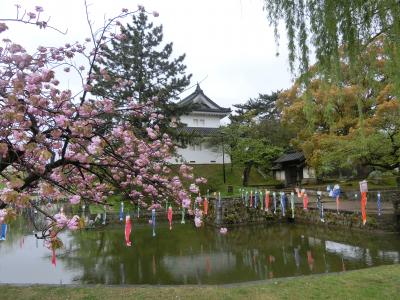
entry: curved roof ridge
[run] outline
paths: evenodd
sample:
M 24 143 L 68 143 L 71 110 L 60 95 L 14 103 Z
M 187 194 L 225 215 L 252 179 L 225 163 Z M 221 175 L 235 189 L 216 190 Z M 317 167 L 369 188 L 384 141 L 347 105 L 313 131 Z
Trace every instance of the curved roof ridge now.
M 210 105 L 206 105 L 212 110 L 216 111 L 220 110 L 222 112 L 229 112 L 232 110 L 229 108 L 225 108 L 220 106 L 209 98 L 209 97 L 205 95 L 203 91 L 200 87 L 199 83 L 198 82 L 195 91 L 191 94 L 184 98 L 184 99 L 177 103 L 178 105 L 182 105 L 197 104 L 192 101 L 199 96 L 203 96 L 205 100 L 209 102 Z M 217 108 L 210 107 L 213 106 Z

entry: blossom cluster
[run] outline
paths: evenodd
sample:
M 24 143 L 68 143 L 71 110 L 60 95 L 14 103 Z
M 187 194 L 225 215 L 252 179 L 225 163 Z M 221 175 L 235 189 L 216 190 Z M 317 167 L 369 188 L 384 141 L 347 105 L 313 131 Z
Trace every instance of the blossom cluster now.
M 143 206 L 153 203 L 153 207 L 160 207 L 160 202 L 170 199 L 186 207 L 190 207 L 190 194 L 185 188 L 181 177 L 187 180 L 195 180 L 188 190 L 193 193 L 198 193 L 198 185 L 206 182 L 204 178 L 194 179 L 191 167 L 182 165 L 180 169 L 180 176 L 171 177 L 171 169 L 167 162 L 171 157 L 175 147 L 170 137 L 157 127 L 157 120 L 163 119 L 163 115 L 154 108 L 158 98 L 149 99 L 144 103 L 135 102 L 134 97 L 128 97 L 126 106 L 122 109 L 115 109 L 113 99 L 99 97 L 91 98 L 90 92 L 94 78 L 92 73 L 83 74 L 83 70 L 92 70 L 93 65 L 101 59 L 101 43 L 107 39 L 103 37 L 94 38 L 94 49 L 87 49 L 85 43 L 68 43 L 59 47 L 50 47 L 38 46 L 36 53 L 29 53 L 20 45 L 9 40 L 3 40 L 0 50 L 0 171 L 8 176 L 0 176 L 0 183 L 6 186 L 0 192 L 1 199 L 7 204 L 12 204 L 22 207 L 31 205 L 31 196 L 47 197 L 54 200 L 67 198 L 71 204 L 76 204 L 89 202 L 106 204 L 108 197 L 116 191 L 122 191 L 126 198 Z M 62 88 L 56 74 L 60 68 L 65 71 L 76 70 L 65 75 L 70 76 L 81 75 L 84 79 L 80 92 Z M 60 213 L 53 216 L 57 228 L 68 228 L 73 230 L 79 228 L 79 216 L 68 218 L 64 213 Z M 131 121 L 132 117 L 147 124 L 146 135 L 139 134 Z M 76 67 L 74 60 L 79 54 L 89 58 L 90 65 Z M 116 89 L 129 84 L 135 84 L 121 78 Z M 34 19 L 43 10 L 39 7 L 28 17 Z M 8 29 L 6 24 L 0 22 L 0 33 Z M 107 77 L 107 71 L 102 69 L 99 76 Z

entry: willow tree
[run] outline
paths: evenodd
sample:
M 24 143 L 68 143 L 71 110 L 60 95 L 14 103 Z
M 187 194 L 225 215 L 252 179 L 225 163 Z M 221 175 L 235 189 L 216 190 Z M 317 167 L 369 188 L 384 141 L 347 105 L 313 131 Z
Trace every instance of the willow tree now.
M 267 12 L 268 19 L 275 29 L 275 38 L 279 39 L 278 26 L 281 20 L 285 23 L 288 38 L 289 60 L 291 70 L 295 72 L 296 66 L 300 73 L 308 72 L 310 59 L 310 48 L 315 50 L 316 61 L 329 77 L 333 75 L 338 75 L 341 56 L 338 49 L 342 47 L 344 56 L 348 58 L 350 66 L 355 70 L 360 67 L 360 58 L 359 54 L 363 52 L 367 46 L 380 37 L 385 36 L 386 45 L 385 54 L 390 59 L 392 68 L 396 68 L 399 64 L 400 56 L 399 38 L 400 30 L 400 3 L 396 0 L 273 0 L 265 0 L 264 8 Z M 399 85 L 400 80 L 397 74 L 395 82 Z
M 349 64 L 351 75 L 356 79 L 363 74 L 364 63 L 361 55 L 371 43 L 383 37 L 385 42 L 383 54 L 388 60 L 387 68 L 394 86 L 395 95 L 400 95 L 400 76 L 397 70 L 400 63 L 400 6 L 397 0 L 355 0 L 351 1 L 345 0 L 265 0 L 265 8 L 269 22 L 274 26 L 276 39 L 279 40 L 278 26 L 282 20 L 285 24 L 288 38 L 289 60 L 291 71 L 302 75 L 302 83 L 308 85 L 309 75 L 310 58 L 315 55 L 316 63 L 325 82 L 339 84 L 341 80 L 340 64 L 344 61 Z M 314 121 L 314 108 L 312 102 L 308 101 L 304 109 L 308 120 Z M 358 106 L 359 118 L 363 119 L 361 102 Z

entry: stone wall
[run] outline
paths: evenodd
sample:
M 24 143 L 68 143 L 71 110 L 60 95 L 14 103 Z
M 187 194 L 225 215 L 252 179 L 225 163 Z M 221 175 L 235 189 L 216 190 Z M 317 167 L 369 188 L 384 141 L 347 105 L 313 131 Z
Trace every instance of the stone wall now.
M 320 221 L 319 211 L 315 209 L 310 209 L 305 212 L 299 204 L 295 208 L 294 220 L 292 217 L 292 213 L 289 207 L 287 207 L 285 217 L 282 216 L 280 208 L 275 215 L 271 210 L 269 212 L 259 209 L 245 207 L 241 199 L 235 198 L 232 199 L 223 199 L 219 202 L 215 199 L 210 201 L 209 210 L 209 214 L 205 218 L 205 223 L 213 226 L 224 227 L 239 226 L 249 224 L 263 224 L 283 222 L 291 222 L 321 225 L 322 226 L 335 226 L 349 228 L 355 228 L 365 230 L 373 230 L 400 231 L 400 216 L 399 208 L 392 214 L 386 214 L 379 216 L 376 214 L 367 213 L 367 221 L 366 226 L 362 224 L 361 212 L 341 212 L 338 214 L 332 210 L 324 210 L 324 222 Z

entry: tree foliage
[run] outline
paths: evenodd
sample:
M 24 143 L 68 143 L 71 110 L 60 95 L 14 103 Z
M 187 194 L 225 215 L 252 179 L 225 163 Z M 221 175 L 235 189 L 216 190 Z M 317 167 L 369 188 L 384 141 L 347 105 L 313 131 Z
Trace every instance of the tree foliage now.
M 279 91 L 268 94 L 260 94 L 258 98 L 250 99 L 247 103 L 234 105 L 237 109 L 235 114 L 230 116 L 231 124 L 221 130 L 224 135 L 225 147 L 225 151 L 230 155 L 232 163 L 240 164 L 244 166 L 243 179 L 243 184 L 247 185 L 249 175 L 252 167 L 254 166 L 268 173 L 272 166 L 272 162 L 286 150 L 291 148 L 290 140 L 295 136 L 294 132 L 291 127 L 281 122 L 281 117 L 282 113 L 281 108 L 277 106 Z
M 281 123 L 282 107 L 279 106 L 278 99 L 281 92 L 277 91 L 270 94 L 260 94 L 257 98 L 249 99 L 246 103 L 234 105 L 236 109 L 235 114 L 230 116 L 231 124 L 237 124 L 246 125 L 242 128 L 247 128 L 245 135 L 246 135 L 256 138 L 262 138 L 272 145 L 278 146 L 284 149 L 288 149 L 292 147 L 290 141 L 295 135 L 293 128 L 287 124 Z
M 341 60 L 340 68 L 341 78 L 339 82 L 329 84 L 324 79 L 321 71 L 316 65 L 311 68 L 309 85 L 305 88 L 300 79 L 289 89 L 280 94 L 279 104 L 283 109 L 283 121 L 290 124 L 296 128 L 298 133 L 295 144 L 303 149 L 309 162 L 320 174 L 327 173 L 339 168 L 349 168 L 359 165 L 369 166 L 386 170 L 394 170 L 400 166 L 400 129 L 399 125 L 400 107 L 391 76 L 390 60 L 385 54 L 385 43 L 382 38 L 369 44 L 365 51 L 360 54 L 360 61 L 363 61 L 363 73 L 353 78 L 350 64 L 346 59 Z M 311 101 L 313 117 L 308 120 L 305 108 Z
M 258 98 L 253 98 L 249 99 L 246 103 L 242 104 L 238 104 L 234 105 L 236 114 L 231 116 L 230 119 L 237 122 L 244 121 L 253 117 L 259 120 L 280 120 L 280 112 L 276 104 L 280 91 L 277 91 L 270 94 L 259 94 Z
M 109 44 L 104 44 L 101 50 L 101 57 L 94 66 L 94 76 L 96 80 L 92 90 L 93 94 L 112 99 L 116 107 L 123 107 L 133 99 L 139 103 L 144 103 L 157 96 L 156 108 L 165 118 L 156 120 L 162 132 L 172 133 L 170 125 L 171 117 L 177 117 L 185 111 L 185 107 L 179 107 L 173 102 L 178 96 L 189 84 L 191 75 L 185 75 L 186 67 L 183 62 L 185 55 L 173 58 L 173 47 L 172 43 L 163 44 L 163 26 L 155 26 L 149 20 L 148 15 L 143 8 L 139 8 L 139 13 L 132 15 L 132 22 L 125 25 L 120 25 L 120 32 L 114 35 Z M 136 127 L 140 127 L 140 122 L 136 122 Z

